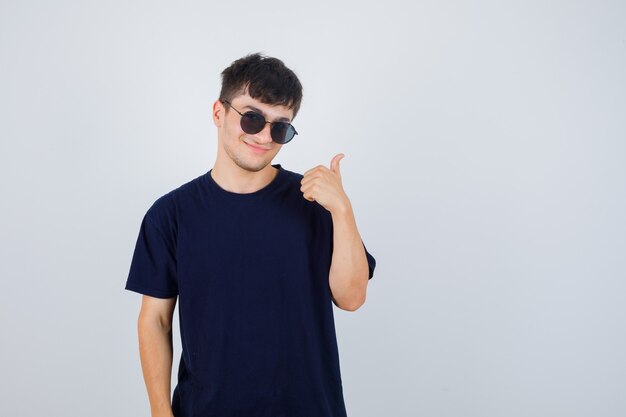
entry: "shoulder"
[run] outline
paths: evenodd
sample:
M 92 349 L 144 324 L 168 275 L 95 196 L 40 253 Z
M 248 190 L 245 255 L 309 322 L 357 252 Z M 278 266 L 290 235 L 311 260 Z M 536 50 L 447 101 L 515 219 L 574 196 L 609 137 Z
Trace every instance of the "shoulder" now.
M 316 217 L 320 220 L 331 227 L 333 226 L 328 224 L 333 222 L 330 213 L 316 201 L 310 201 L 304 198 L 301 189 L 301 183 L 303 178 L 303 174 L 293 171 L 288 170 L 283 167 L 285 182 L 294 195 L 294 199 L 297 194 L 298 207 L 305 209 L 303 211 Z
M 297 172 L 289 170 L 281 166 L 281 168 L 284 174 L 285 180 L 285 182 L 294 183 L 300 183 L 304 175 Z
M 301 190 L 302 184 L 303 174 L 283 168 L 281 170 L 281 189 L 287 192 L 290 197 L 295 202 L 299 205 L 310 206 L 312 207 L 312 203 L 304 198 Z
M 183 205 L 197 194 L 205 173 L 161 195 L 157 198 L 153 202 L 147 211 L 146 215 L 151 222 L 161 230 L 177 223 L 178 213 Z

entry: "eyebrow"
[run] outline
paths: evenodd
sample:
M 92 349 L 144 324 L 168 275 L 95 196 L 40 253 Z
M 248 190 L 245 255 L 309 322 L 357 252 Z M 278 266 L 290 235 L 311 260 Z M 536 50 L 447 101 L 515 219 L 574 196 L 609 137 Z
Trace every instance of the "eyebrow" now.
M 244 107 L 261 114 L 267 119 L 267 117 L 265 113 L 261 110 L 255 107 L 250 105 L 249 105 L 244 106 Z M 276 120 L 276 121 L 283 122 L 291 123 L 290 119 L 286 117 L 281 117 Z

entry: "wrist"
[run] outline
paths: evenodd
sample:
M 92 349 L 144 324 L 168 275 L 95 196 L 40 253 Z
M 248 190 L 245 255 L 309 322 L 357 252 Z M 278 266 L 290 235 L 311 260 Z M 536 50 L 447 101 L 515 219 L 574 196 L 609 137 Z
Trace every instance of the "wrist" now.
M 344 216 L 348 215 L 352 212 L 352 208 L 351 203 L 347 198 L 346 200 L 337 205 L 331 210 L 330 211 L 332 216 Z

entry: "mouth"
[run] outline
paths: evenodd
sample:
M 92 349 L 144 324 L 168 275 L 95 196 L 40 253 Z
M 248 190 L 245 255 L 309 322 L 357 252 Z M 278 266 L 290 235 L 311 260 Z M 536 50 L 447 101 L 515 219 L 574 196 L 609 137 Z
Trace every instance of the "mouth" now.
M 250 149 L 257 153 L 264 153 L 270 150 L 269 148 L 265 148 L 249 144 L 250 143 L 244 142 Z

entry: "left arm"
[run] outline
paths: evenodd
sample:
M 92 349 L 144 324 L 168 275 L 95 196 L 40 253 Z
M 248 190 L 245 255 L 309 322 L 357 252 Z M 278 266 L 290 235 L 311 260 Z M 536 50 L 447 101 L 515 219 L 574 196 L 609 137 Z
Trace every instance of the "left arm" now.
M 333 251 L 329 277 L 329 282 L 334 303 L 340 308 L 349 311 L 354 311 L 364 304 L 366 297 L 366 291 L 369 280 L 369 268 L 363 243 L 357 228 L 353 210 L 349 203 L 344 208 L 331 212 L 333 224 Z
M 332 159 L 330 169 L 320 165 L 307 171 L 303 176 L 301 190 L 305 199 L 312 201 L 316 201 L 331 213 L 333 225 L 333 251 L 329 276 L 329 284 L 333 301 L 339 308 L 349 311 L 355 311 L 365 302 L 367 285 L 369 280 L 369 269 L 365 249 L 358 231 L 351 204 L 342 187 L 339 160 L 345 156 L 339 153 Z

